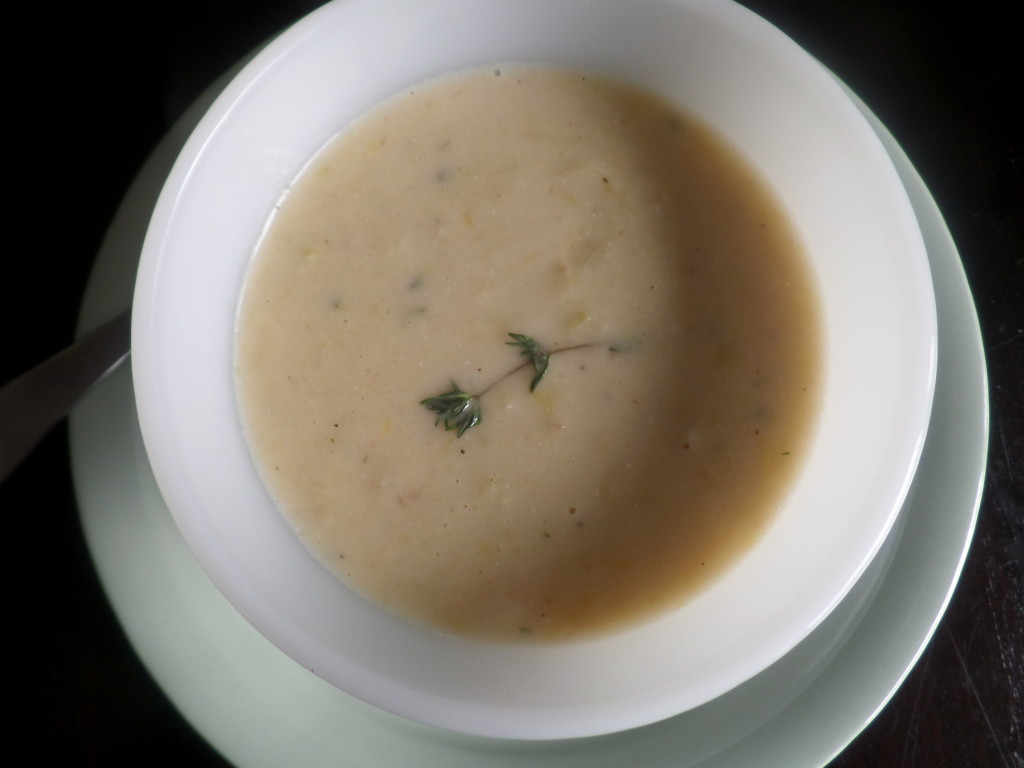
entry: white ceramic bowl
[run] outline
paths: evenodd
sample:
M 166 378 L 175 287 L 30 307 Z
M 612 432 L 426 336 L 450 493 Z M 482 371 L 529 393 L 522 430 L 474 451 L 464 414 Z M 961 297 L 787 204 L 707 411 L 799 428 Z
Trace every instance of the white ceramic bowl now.
M 139 415 L 148 454 L 165 499 L 188 543 L 217 586 L 256 628 L 298 662 L 357 698 L 424 723 L 486 736 L 545 739 L 605 733 L 649 723 L 709 701 L 767 667 L 811 632 L 857 581 L 892 527 L 910 483 L 925 438 L 933 388 L 936 348 L 934 304 L 926 256 L 909 202 L 878 139 L 832 78 L 803 51 L 763 20 L 727 0 L 340 0 L 317 11 L 277 38 L 231 82 L 187 142 L 159 200 L 144 247 L 134 303 L 133 366 Z M 293 535 L 261 485 L 242 433 L 231 376 L 235 315 L 249 259 L 271 209 L 311 156 L 348 121 L 405 85 L 451 69 L 502 60 L 544 60 L 612 73 L 651 87 L 712 124 L 764 174 L 784 202 L 808 248 L 824 311 L 826 357 L 823 411 L 810 458 L 767 536 L 719 581 L 682 608 L 617 635 L 565 645 L 529 647 L 477 643 L 414 627 L 355 596 L 322 568 Z

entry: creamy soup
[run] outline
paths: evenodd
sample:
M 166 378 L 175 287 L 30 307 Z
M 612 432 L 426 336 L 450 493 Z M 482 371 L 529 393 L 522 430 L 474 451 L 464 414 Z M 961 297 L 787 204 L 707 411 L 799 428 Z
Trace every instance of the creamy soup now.
M 702 124 L 635 86 L 576 72 L 524 65 L 472 70 L 425 83 L 398 95 L 348 127 L 318 154 L 282 200 L 266 228 L 247 280 L 238 323 L 236 373 L 241 412 L 256 464 L 282 512 L 309 549 L 351 589 L 413 621 L 480 638 L 560 640 L 624 626 L 680 604 L 719 575 L 762 536 L 799 468 L 813 431 L 819 394 L 819 316 L 803 252 L 785 215 L 753 170 Z

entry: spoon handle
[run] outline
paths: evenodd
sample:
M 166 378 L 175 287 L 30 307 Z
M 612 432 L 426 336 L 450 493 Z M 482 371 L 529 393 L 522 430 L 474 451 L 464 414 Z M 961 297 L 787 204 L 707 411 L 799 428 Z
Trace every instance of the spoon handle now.
M 91 386 L 120 365 L 130 352 L 131 311 L 127 310 L 81 338 L 65 349 L 14 379 L 0 388 L 0 484 L 8 476 L 50 430 L 65 416 L 76 402 Z

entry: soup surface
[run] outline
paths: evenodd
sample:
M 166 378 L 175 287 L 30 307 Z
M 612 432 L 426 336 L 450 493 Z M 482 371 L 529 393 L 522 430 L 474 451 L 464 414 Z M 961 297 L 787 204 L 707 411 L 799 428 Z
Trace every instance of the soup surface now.
M 236 374 L 241 411 L 256 464 L 286 518 L 313 553 L 353 589 L 401 615 L 452 632 L 492 639 L 560 640 L 613 629 L 678 605 L 717 576 L 758 540 L 781 503 L 811 440 L 819 396 L 819 316 L 804 256 L 784 213 L 755 173 L 707 128 L 654 96 L 617 81 L 566 70 L 517 64 L 444 76 L 398 95 L 351 125 L 318 154 L 275 210 L 253 261 L 239 311 Z

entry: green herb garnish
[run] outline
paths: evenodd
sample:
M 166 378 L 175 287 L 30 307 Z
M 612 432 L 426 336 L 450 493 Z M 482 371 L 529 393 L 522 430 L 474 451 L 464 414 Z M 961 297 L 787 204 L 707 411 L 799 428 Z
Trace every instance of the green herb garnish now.
M 532 338 L 523 334 L 509 333 L 509 336 L 515 340 L 506 344 L 510 346 L 517 346 L 522 348 L 521 354 L 528 357 L 535 370 L 535 375 L 530 384 L 530 391 L 533 392 L 546 372 L 550 359 L 550 353 L 542 347 Z
M 530 392 L 534 391 L 547 370 L 551 357 L 558 353 L 593 346 L 593 344 L 581 344 L 548 350 L 529 336 L 516 333 L 508 333 L 513 340 L 506 343 L 510 346 L 521 347 L 521 353 L 527 360 L 504 374 L 478 393 L 470 393 L 463 390 L 452 380 L 450 391 L 423 400 L 419 403 L 437 415 L 435 424 L 443 423 L 446 430 L 456 430 L 458 438 L 482 421 L 481 398 L 492 388 L 502 381 L 525 367 L 532 365 L 535 373 L 530 385 Z M 617 351 L 615 347 L 609 347 L 609 351 Z
M 465 392 L 452 380 L 452 391 L 421 401 L 422 405 L 438 415 L 435 423 L 443 422 L 446 430 L 457 430 L 457 437 L 461 437 L 464 432 L 480 423 L 482 417 L 479 396 Z

